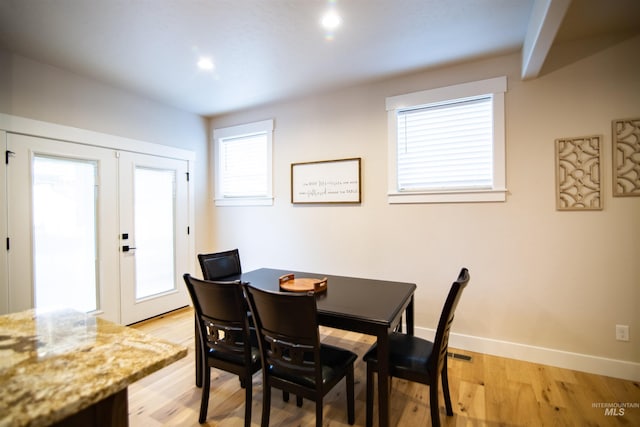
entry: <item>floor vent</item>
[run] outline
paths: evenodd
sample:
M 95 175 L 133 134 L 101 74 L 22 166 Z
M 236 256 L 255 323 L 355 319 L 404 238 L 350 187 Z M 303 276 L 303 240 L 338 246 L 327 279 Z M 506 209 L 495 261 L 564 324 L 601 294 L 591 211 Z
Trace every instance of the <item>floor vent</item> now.
M 449 352 L 447 353 L 448 357 L 459 360 L 471 362 L 472 361 L 472 357 L 471 356 L 455 353 Z

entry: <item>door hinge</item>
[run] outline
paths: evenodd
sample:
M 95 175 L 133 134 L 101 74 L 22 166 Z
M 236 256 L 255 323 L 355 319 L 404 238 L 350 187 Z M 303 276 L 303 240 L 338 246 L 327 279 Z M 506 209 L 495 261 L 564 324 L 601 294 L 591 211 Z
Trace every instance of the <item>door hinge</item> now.
M 9 164 L 9 160 L 10 158 L 15 156 L 15 153 L 9 150 L 6 150 L 5 153 L 5 163 L 8 164 Z
M 6 250 L 9 251 L 10 249 L 10 239 L 8 236 L 6 239 Z
M 190 228 L 188 225 L 187 230 L 187 235 L 191 234 L 190 233 Z
M 186 179 L 188 183 L 190 179 L 190 173 L 188 172 L 186 172 Z

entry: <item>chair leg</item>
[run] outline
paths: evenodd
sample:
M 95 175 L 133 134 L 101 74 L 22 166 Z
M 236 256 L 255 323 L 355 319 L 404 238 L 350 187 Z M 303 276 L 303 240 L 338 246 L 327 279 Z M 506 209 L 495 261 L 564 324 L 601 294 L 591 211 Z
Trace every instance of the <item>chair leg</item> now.
M 321 397 L 316 399 L 316 427 L 322 427 L 323 407 L 323 398 Z
M 204 362 L 201 357 L 201 346 L 199 334 L 199 328 L 198 324 L 197 315 L 195 315 L 194 319 L 195 323 L 194 327 L 195 331 L 195 383 L 197 387 L 202 387 L 202 370 L 205 369 Z
M 301 396 L 297 395 L 296 396 L 296 403 L 297 407 L 302 407 L 303 405 L 303 398 Z
M 448 371 L 447 366 L 446 359 L 445 357 L 445 361 L 441 375 L 443 392 L 444 396 L 446 412 L 447 416 L 452 416 L 453 412 L 448 381 Z
M 286 402 L 290 401 L 289 400 L 289 392 L 287 392 L 283 390 L 282 393 L 283 397 L 283 401 Z
M 268 427 L 269 425 L 270 412 L 271 394 L 271 387 L 266 378 L 266 376 L 263 381 L 263 403 L 262 414 L 261 427 Z
M 204 423 L 207 417 L 208 405 L 210 389 L 210 367 L 206 366 L 202 366 L 202 386 L 201 403 L 199 419 L 199 423 Z
M 252 380 L 250 375 L 249 377 L 244 379 L 245 389 L 245 427 L 251 427 L 252 398 Z
M 354 367 L 352 363 L 347 370 L 346 379 L 346 387 L 348 411 L 348 421 L 349 425 L 353 425 L 355 421 L 354 408 Z
M 366 373 L 366 427 L 372 427 L 373 415 L 373 370 L 371 365 L 367 362 Z
M 438 392 L 438 384 L 437 379 L 430 384 L 430 410 L 432 421 L 432 427 L 440 427 L 439 409 Z

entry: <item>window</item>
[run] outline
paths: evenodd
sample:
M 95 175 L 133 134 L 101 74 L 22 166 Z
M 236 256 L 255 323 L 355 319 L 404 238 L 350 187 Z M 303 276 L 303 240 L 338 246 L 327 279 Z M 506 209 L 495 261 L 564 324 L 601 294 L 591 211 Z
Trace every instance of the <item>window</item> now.
M 34 300 L 36 308 L 71 307 L 84 312 L 94 312 L 100 309 L 100 290 L 98 265 L 96 261 L 98 244 L 97 199 L 98 161 L 58 157 L 36 154 L 33 158 L 32 206 L 33 212 L 33 244 Z
M 215 200 L 217 206 L 250 205 L 273 205 L 272 186 L 272 142 L 273 120 L 264 121 L 214 130 Z
M 391 97 L 386 100 L 389 123 L 389 203 L 419 203 L 505 201 L 505 178 L 504 95 L 506 89 L 506 76 L 492 79 Z

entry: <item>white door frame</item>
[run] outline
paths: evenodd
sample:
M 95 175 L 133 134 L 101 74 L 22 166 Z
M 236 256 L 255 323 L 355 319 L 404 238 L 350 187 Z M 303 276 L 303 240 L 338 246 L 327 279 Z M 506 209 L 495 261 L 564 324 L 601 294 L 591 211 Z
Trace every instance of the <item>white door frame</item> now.
M 8 250 L 0 250 L 0 314 L 8 313 L 9 307 L 8 267 Z M 0 200 L 4 204 L 2 209 L 0 209 L 0 236 L 4 236 L 6 240 L 8 233 L 7 227 L 6 190 L 6 162 L 4 162 L 5 166 L 5 170 L 0 175 Z M 7 146 L 7 134 L 0 126 L 0 146 L 5 147 Z
M 32 119 L 0 113 L 0 141 L 5 148 L 7 132 L 58 140 L 122 151 L 126 151 L 157 156 L 174 158 L 187 161 L 189 176 L 194 176 L 195 153 L 193 151 L 127 138 Z M 190 231 L 188 242 L 188 259 L 190 260 L 189 271 L 195 271 L 195 210 L 193 180 L 188 181 L 188 220 Z M 3 250 L 0 256 L 0 300 L 5 302 L 0 304 L 0 314 L 3 314 L 8 294 L 7 253 Z M 6 163 L 5 170 L 0 179 L 0 200 L 3 204 L 0 215 L 0 231 L 4 231 L 3 236 L 7 236 L 6 212 L 7 208 L 6 189 Z

